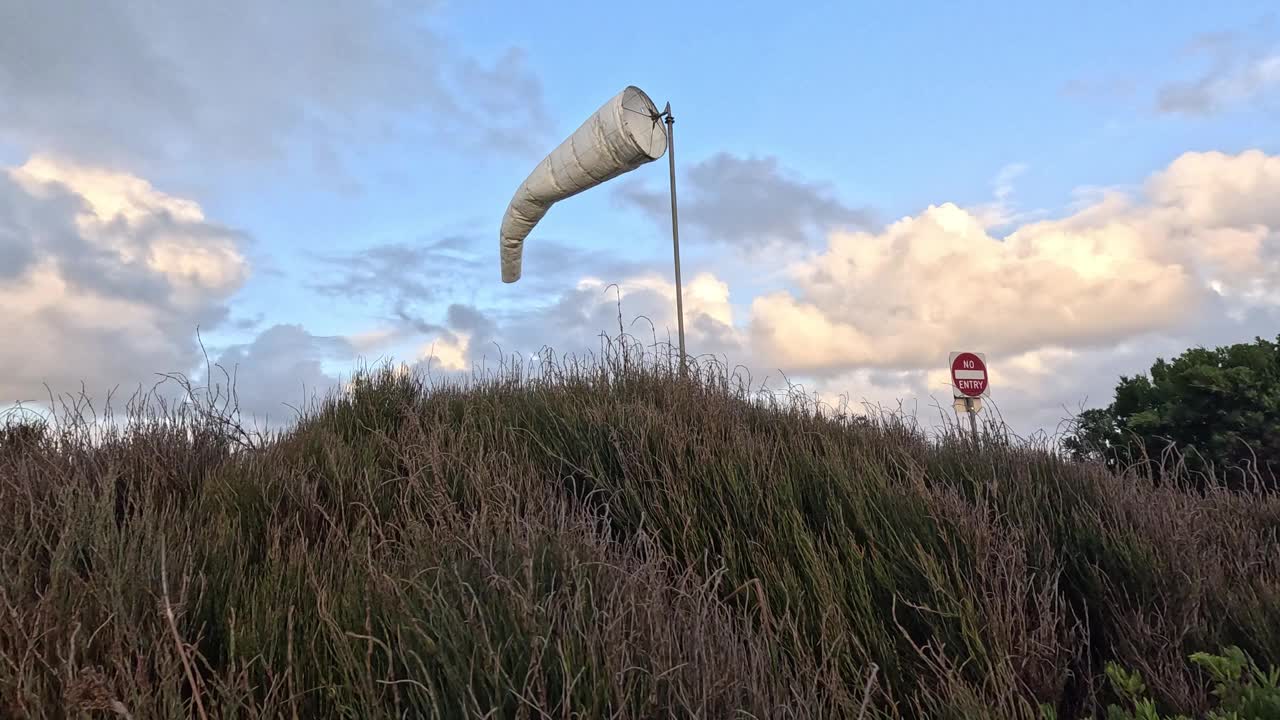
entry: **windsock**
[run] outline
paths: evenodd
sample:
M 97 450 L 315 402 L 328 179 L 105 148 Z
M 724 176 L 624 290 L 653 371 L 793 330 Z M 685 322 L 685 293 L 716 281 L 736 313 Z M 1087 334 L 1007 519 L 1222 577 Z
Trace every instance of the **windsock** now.
M 500 258 L 503 283 L 514 283 L 521 278 L 523 246 L 525 239 L 554 203 L 584 191 L 662 157 L 667 147 L 666 131 L 654 102 L 637 87 L 629 86 L 605 103 L 572 134 L 538 164 L 518 189 L 509 204 L 500 228 Z

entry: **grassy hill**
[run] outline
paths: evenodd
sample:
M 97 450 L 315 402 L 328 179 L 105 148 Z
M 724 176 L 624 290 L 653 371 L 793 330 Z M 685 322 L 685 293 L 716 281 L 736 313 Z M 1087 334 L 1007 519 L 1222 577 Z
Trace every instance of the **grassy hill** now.
M 56 427 L 7 429 L 0 438 L 0 717 L 72 717 L 919 718 L 1073 718 L 1098 715 L 1117 698 L 1103 674 L 1108 661 L 1139 671 L 1162 710 L 1199 714 L 1214 703 L 1208 680 L 1187 656 L 1236 644 L 1264 666 L 1280 662 L 1280 499 L 1273 495 L 1182 490 L 1174 464 L 1159 482 L 1068 463 L 1048 451 L 990 439 L 978 453 L 962 437 L 929 438 L 906 422 L 815 415 L 802 399 L 765 402 L 716 366 L 699 367 L 696 380 L 677 381 L 668 364 L 625 352 L 594 363 L 547 362 L 536 376 L 510 370 L 443 387 L 385 369 L 364 374 L 277 439 L 245 448 L 222 413 L 135 406 L 120 431 L 99 433 L 74 409 Z

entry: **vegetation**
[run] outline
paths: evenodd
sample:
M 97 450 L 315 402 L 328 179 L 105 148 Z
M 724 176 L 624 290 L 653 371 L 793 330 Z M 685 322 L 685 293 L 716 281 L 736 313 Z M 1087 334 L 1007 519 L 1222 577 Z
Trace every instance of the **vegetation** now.
M 1257 480 L 1280 489 L 1280 343 L 1257 338 L 1254 343 L 1243 343 L 1212 349 L 1190 349 L 1170 362 L 1160 359 L 1151 366 L 1150 376 L 1122 377 L 1115 391 L 1115 400 L 1107 407 L 1083 412 L 1075 432 L 1065 444 L 1077 459 L 1099 459 L 1115 470 L 1143 463 L 1151 473 L 1171 447 L 1186 459 L 1183 471 L 1197 477 L 1217 477 L 1237 487 Z
M 1158 713 L 1202 716 L 1233 701 L 1213 692 L 1224 679 L 1184 661 L 1191 654 L 1236 646 L 1265 669 L 1280 661 L 1280 498 L 1263 488 L 1189 490 L 1168 467 L 1160 483 L 1136 469 L 1113 473 L 987 433 L 979 453 L 960 432 L 929 438 L 906 418 L 818 412 L 802 392 L 770 396 L 716 363 L 701 363 L 680 380 L 668 361 L 621 340 L 591 363 L 545 357 L 452 385 L 386 368 L 364 373 L 277 438 L 241 432 L 232 402 L 213 400 L 166 407 L 152 395 L 137 397 L 119 423 L 103 424 L 82 404 L 68 403 L 51 424 L 13 426 L 0 435 L 0 713 L 1 717 L 978 718 L 1105 717 L 1109 707 L 1132 708 L 1135 692 Z M 1142 688 L 1108 684 L 1111 663 L 1139 676 Z
M 1267 720 L 1280 717 L 1280 670 L 1262 671 L 1240 648 L 1231 646 L 1221 656 L 1202 653 L 1193 654 L 1190 659 L 1205 670 L 1214 681 L 1213 693 L 1221 704 L 1206 716 L 1210 720 Z M 1156 703 L 1145 695 L 1146 688 L 1139 672 L 1127 672 L 1114 662 L 1107 665 L 1107 675 L 1116 691 L 1124 697 L 1128 707 L 1112 706 L 1107 715 L 1108 720 L 1161 720 Z M 1178 715 L 1168 720 L 1189 720 L 1188 716 Z

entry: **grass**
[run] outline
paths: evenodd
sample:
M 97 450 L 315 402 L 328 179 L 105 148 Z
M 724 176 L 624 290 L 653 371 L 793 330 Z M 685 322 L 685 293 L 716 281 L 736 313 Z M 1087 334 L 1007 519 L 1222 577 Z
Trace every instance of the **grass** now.
M 669 359 L 622 338 L 593 359 L 543 357 L 452 384 L 382 368 L 360 373 L 344 391 L 303 412 L 295 428 L 269 437 L 244 432 L 227 402 L 167 406 L 145 395 L 111 426 L 95 422 L 83 403 L 66 406 L 51 423 L 12 425 L 0 433 L 0 717 L 1023 718 L 1100 716 L 1121 698 L 1106 678 L 1111 663 L 1141 675 L 1146 696 L 1162 713 L 1201 716 L 1215 706 L 1212 681 L 1187 657 L 1233 645 L 1265 667 L 1280 664 L 1280 497 L 1262 492 L 1194 491 L 1178 483 L 1176 468 L 1158 479 L 1067 462 L 1049 448 L 1004 439 L 990 427 L 979 452 L 962 432 L 930 437 L 904 417 L 817 412 L 804 394 L 765 395 L 719 363 L 700 362 L 681 380 Z

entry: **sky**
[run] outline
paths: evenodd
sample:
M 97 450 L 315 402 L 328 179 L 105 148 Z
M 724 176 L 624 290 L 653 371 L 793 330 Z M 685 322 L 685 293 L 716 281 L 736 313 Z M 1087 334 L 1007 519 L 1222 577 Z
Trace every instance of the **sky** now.
M 799 4 L 652 2 L 645 4 L 390 1 L 167 3 L 0 0 L 0 337 L 0 406 L 84 391 L 93 399 L 152 385 L 167 372 L 202 378 L 211 362 L 233 370 L 243 412 L 272 423 L 347 379 L 356 367 L 388 362 L 462 374 L 502 353 L 587 352 L 617 325 L 618 305 L 634 331 L 676 335 L 666 157 L 555 205 L 526 241 L 522 280 L 500 282 L 497 229 L 513 193 L 535 164 L 616 92 L 634 84 L 674 112 L 685 315 L 690 354 L 717 356 L 762 381 L 788 379 L 821 396 L 933 415 L 951 403 L 946 363 L 950 351 L 985 352 L 990 370 L 990 406 L 1016 433 L 1053 432 L 1076 411 L 1108 403 L 1117 380 L 1186 350 L 1280 335 L 1280 15 L 1269 2 Z

